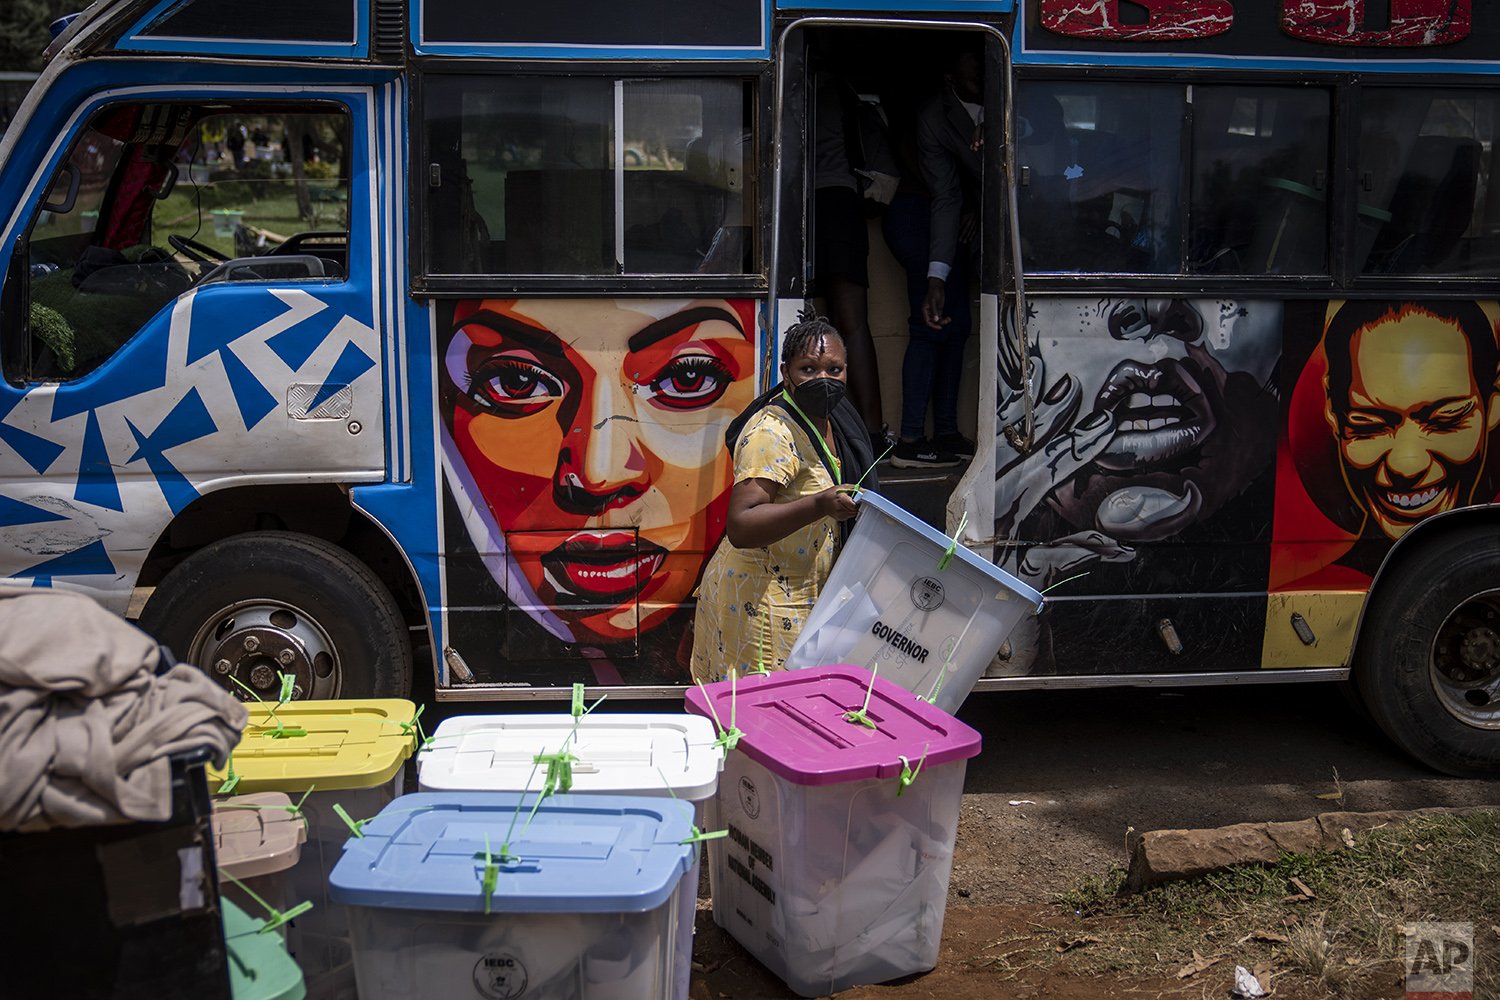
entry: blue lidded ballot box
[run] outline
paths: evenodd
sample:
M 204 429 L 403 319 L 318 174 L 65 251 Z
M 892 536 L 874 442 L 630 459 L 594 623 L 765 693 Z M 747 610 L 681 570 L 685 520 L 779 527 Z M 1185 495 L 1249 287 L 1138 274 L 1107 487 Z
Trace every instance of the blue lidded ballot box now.
M 585 1000 L 673 1000 L 674 956 L 679 937 L 693 930 L 680 925 L 679 894 L 697 892 L 687 878 L 696 858 L 691 804 L 665 798 L 562 794 L 545 797 L 498 793 L 419 793 L 396 800 L 349 842 L 330 879 L 333 899 L 347 906 L 360 1000 L 413 1000 L 420 997 L 575 997 Z
M 921 696 L 935 695 L 933 704 L 955 713 L 1016 625 L 1041 607 L 1042 594 L 877 494 L 865 489 L 858 496 L 859 509 L 853 530 L 785 663 L 789 670 L 847 663 L 861 665 Z

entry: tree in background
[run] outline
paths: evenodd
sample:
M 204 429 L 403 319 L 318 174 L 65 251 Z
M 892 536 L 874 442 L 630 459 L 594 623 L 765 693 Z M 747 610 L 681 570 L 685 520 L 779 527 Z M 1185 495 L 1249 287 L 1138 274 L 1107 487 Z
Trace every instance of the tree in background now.
M 88 0 L 0 0 L 0 71 L 39 71 L 42 67 L 42 53 L 51 40 L 49 25 L 59 17 L 82 9 L 87 6 Z

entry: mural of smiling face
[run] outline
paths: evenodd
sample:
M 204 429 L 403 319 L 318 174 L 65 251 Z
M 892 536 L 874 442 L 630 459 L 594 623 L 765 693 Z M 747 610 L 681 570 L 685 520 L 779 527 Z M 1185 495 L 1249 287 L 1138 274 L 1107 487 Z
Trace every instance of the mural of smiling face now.
M 722 530 L 731 474 L 722 429 L 754 396 L 754 325 L 749 303 L 720 300 L 493 300 L 459 302 L 445 351 L 445 411 L 454 445 L 478 496 L 470 498 L 502 533 L 518 581 L 496 580 L 532 617 L 557 616 L 577 641 L 612 643 L 655 627 L 689 597 Z
M 1336 437 L 1345 486 L 1368 516 L 1366 534 L 1397 540 L 1421 519 L 1471 502 L 1485 462 L 1489 435 L 1500 421 L 1500 406 L 1496 402 L 1496 347 L 1493 327 L 1479 306 L 1461 301 L 1391 305 L 1348 303 L 1331 320 L 1323 345 L 1328 366 L 1325 416 Z
M 1241 303 L 1227 300 L 1109 299 L 1092 301 L 1054 300 L 1042 305 L 1058 312 L 1054 325 L 1040 327 L 1069 333 L 1041 346 L 1049 371 L 1068 371 L 1080 384 L 1085 421 L 1105 415 L 1113 422 L 1112 437 L 1093 461 L 1049 496 L 1049 505 L 1079 529 L 1096 528 L 1124 541 L 1137 542 L 1164 538 L 1213 515 L 1268 465 L 1273 452 L 1277 398 L 1265 388 L 1279 354 L 1280 309 L 1276 303 Z

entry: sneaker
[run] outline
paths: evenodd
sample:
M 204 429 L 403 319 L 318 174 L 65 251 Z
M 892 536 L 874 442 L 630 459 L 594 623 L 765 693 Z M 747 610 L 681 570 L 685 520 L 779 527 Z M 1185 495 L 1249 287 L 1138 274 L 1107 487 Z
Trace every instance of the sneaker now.
M 899 440 L 896 434 L 890 430 L 888 425 L 882 425 L 881 429 L 874 431 L 868 431 L 874 452 L 877 458 L 890 456 Z
M 899 441 L 892 452 L 891 465 L 902 468 L 949 468 L 961 464 L 960 458 L 950 452 L 946 452 L 934 447 L 933 443 L 924 438 L 916 441 Z
M 933 447 L 940 451 L 946 452 L 963 459 L 970 459 L 974 457 L 976 451 L 975 442 L 956 432 L 936 436 L 932 441 Z

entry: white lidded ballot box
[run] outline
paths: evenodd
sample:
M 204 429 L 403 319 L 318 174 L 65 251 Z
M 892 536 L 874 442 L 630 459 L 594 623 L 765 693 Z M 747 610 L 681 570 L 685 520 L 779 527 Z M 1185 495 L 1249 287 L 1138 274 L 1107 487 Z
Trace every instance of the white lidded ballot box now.
M 348 908 L 360 1000 L 670 1000 L 674 989 L 674 958 L 678 937 L 691 931 L 680 924 L 679 896 L 697 891 L 686 881 L 698 845 L 691 840 L 692 807 L 668 798 L 560 794 L 548 796 L 492 793 L 416 793 L 393 803 L 349 842 L 331 877 L 333 898 Z
M 856 666 L 836 666 L 747 677 L 687 690 L 688 709 L 742 731 L 736 747 L 727 757 L 710 824 L 727 829 L 729 837 L 710 841 L 714 920 L 800 995 L 817 996 L 932 969 L 937 962 L 967 759 L 980 752 L 979 733 L 915 695 Z
M 460 716 L 442 721 L 417 761 L 420 792 L 501 791 L 538 791 L 546 771 L 536 763 L 538 755 L 567 753 L 573 793 L 676 797 L 693 805 L 697 827 L 704 828 L 705 806 L 716 792 L 724 755 L 710 719 L 682 714 L 604 713 L 595 711 L 576 717 L 566 714 Z M 695 852 L 688 883 L 693 889 L 680 895 L 681 921 L 686 930 L 678 937 L 674 997 L 686 999 L 691 976 L 691 936 L 696 903 L 699 853 Z
M 856 524 L 785 663 L 789 670 L 843 663 L 859 664 L 920 695 L 931 696 L 937 706 L 952 713 L 958 709 L 1019 620 L 1041 608 L 1040 593 L 877 494 L 861 491 Z

